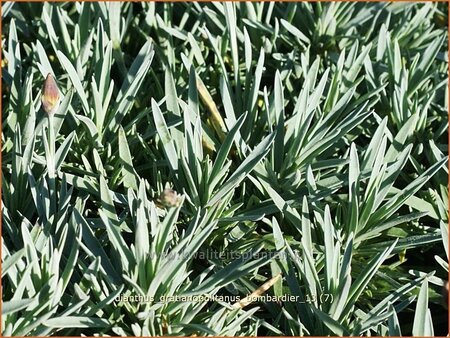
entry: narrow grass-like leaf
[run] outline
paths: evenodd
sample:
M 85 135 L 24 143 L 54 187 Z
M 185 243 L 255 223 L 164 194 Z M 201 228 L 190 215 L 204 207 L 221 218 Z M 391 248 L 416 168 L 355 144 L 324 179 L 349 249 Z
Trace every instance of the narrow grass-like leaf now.
M 28 307 L 34 300 L 35 299 L 28 299 L 24 298 L 24 299 L 15 300 L 11 301 L 7 301 L 3 302 L 2 307 L 2 314 L 3 316 L 17 312 Z
M 172 138 L 167 127 L 167 125 L 156 101 L 152 98 L 152 103 L 153 117 L 157 130 L 162 142 L 164 151 L 166 155 L 168 161 L 172 170 L 175 171 L 178 169 L 178 158 L 174 143 Z
M 137 192 L 137 185 L 136 178 L 131 155 L 128 143 L 126 137 L 125 132 L 120 125 L 118 134 L 119 154 L 122 163 L 122 167 L 123 183 L 126 188 L 131 188 Z
M 9 272 L 7 271 L 11 269 L 19 262 L 20 262 L 25 252 L 25 248 L 23 248 L 6 257 L 3 261 L 2 264 L 2 278 Z
M 82 103 L 83 110 L 85 111 L 86 116 L 90 116 L 90 110 L 87 96 L 83 87 L 81 80 L 74 67 L 70 61 L 61 51 L 57 51 L 56 53 L 62 65 L 66 70 L 73 85 L 76 90 L 76 92 L 80 98 Z
M 413 336 L 433 336 L 432 327 L 432 323 L 430 323 L 430 319 L 428 317 L 428 281 L 429 280 L 425 279 L 422 284 L 417 301 L 416 311 L 415 312 L 412 332 Z
M 275 133 L 272 133 L 263 140 L 249 155 L 234 172 L 233 174 L 221 188 L 219 189 L 208 203 L 207 206 L 211 206 L 219 201 L 228 193 L 242 181 L 248 173 L 250 173 L 260 160 L 263 159 L 270 149 L 270 147 L 275 137 Z
M 246 118 L 246 114 L 243 114 L 237 121 L 233 127 L 228 133 L 223 143 L 220 148 L 214 163 L 210 176 L 209 180 L 210 182 L 217 177 L 217 175 L 223 167 L 231 148 L 233 143 L 236 139 L 236 136 Z
M 341 325 L 335 320 L 329 316 L 329 315 L 314 307 L 310 307 L 313 311 L 328 328 L 332 333 L 338 336 L 348 336 L 349 334 L 345 327 Z
M 78 316 L 67 316 L 63 317 L 56 317 L 46 320 L 44 325 L 48 327 L 57 328 L 102 328 L 107 327 L 111 325 L 108 320 L 97 318 Z
M 390 246 L 386 248 L 372 259 L 368 263 L 364 269 L 358 276 L 352 285 L 349 294 L 349 298 L 347 304 L 342 313 L 347 314 L 350 308 L 356 301 L 365 288 L 377 271 L 379 267 L 383 262 L 389 255 L 397 244 L 397 239 Z
M 56 165 L 55 164 L 55 169 L 57 172 L 60 168 L 70 150 L 73 140 L 75 136 L 75 132 L 71 132 L 73 133 L 69 134 L 58 149 L 55 155 Z

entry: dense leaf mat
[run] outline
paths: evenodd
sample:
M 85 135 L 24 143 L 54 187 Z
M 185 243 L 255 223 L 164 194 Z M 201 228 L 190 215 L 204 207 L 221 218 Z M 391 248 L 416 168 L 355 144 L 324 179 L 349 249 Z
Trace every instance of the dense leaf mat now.
M 2 48 L 2 253 L 3 335 L 147 335 L 373 335 L 447 335 L 448 319 L 443 291 L 448 272 L 447 187 L 448 113 L 447 3 L 306 3 L 302 2 L 124 3 L 7 3 L 2 4 L 3 25 Z M 41 91 L 48 74 L 47 90 Z M 55 92 L 54 78 L 61 93 Z

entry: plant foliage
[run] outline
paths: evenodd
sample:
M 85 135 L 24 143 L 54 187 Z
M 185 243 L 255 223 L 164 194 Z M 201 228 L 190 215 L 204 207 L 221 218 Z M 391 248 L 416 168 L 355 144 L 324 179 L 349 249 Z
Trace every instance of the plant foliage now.
M 441 290 L 448 275 L 448 164 L 448 112 L 447 3 L 264 2 L 212 3 L 99 2 L 2 3 L 3 26 L 2 47 L 2 327 L 4 336 L 75 335 L 159 336 L 163 335 L 266 336 L 447 335 L 448 318 Z M 55 113 L 46 114 L 49 96 L 41 90 L 49 73 L 60 90 L 60 102 Z M 250 294 L 278 297 L 278 301 L 242 299 Z

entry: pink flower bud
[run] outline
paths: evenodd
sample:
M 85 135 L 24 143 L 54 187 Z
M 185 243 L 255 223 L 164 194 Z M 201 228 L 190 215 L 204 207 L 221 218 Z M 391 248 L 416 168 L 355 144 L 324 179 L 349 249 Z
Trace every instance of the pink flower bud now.
M 53 114 L 58 106 L 60 95 L 56 82 L 51 74 L 49 73 L 45 81 L 42 94 L 42 102 L 43 108 L 47 114 Z

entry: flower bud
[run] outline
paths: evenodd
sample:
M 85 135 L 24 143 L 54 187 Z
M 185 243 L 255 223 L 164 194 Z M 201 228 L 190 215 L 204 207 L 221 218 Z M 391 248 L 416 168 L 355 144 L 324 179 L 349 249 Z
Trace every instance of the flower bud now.
M 169 188 L 166 188 L 160 195 L 157 201 L 162 207 L 167 208 L 174 207 L 178 207 L 181 203 L 181 196 L 178 195 L 177 192 Z
M 45 81 L 42 93 L 42 103 L 44 111 L 49 115 L 54 114 L 59 103 L 60 95 L 56 82 L 51 74 L 49 73 Z

